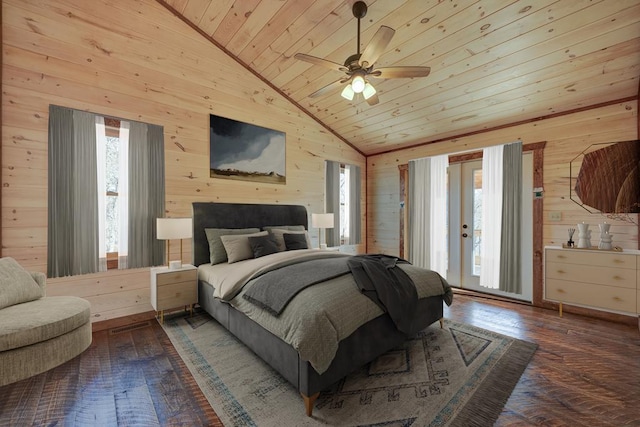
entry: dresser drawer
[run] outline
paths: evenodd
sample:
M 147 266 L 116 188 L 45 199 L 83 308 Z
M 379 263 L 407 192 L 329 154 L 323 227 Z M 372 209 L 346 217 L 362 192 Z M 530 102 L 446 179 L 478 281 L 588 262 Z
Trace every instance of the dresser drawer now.
M 166 272 L 157 274 L 157 285 L 160 286 L 182 282 L 194 282 L 197 278 L 197 270 L 193 269 L 188 270 L 183 270 Z
M 575 282 L 588 283 L 636 289 L 636 270 L 620 268 L 612 268 L 588 265 L 568 264 L 553 262 L 547 262 L 546 267 L 546 277 L 552 279 L 566 280 Z
M 545 262 L 556 262 L 570 264 L 575 264 L 592 266 L 609 267 L 621 269 L 630 269 L 635 270 L 638 256 L 616 252 L 598 252 L 582 250 L 556 250 L 550 249 L 546 251 L 546 258 Z
M 635 289 L 621 288 L 613 286 L 607 286 L 552 279 L 547 279 L 545 286 L 545 298 L 551 300 L 559 301 L 565 303 L 571 303 L 598 308 L 602 308 L 621 312 L 636 313 L 637 296 Z

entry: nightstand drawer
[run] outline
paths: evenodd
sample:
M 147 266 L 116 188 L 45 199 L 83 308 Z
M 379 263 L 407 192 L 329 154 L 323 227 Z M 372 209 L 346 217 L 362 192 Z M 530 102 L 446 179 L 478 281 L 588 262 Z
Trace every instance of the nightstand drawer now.
M 169 271 L 157 274 L 157 282 L 156 282 L 158 286 L 163 286 L 180 282 L 194 282 L 197 278 L 197 270 L 193 269 L 188 270 Z
M 198 300 L 197 290 L 197 286 L 194 286 L 193 280 L 189 282 L 175 283 L 164 285 L 160 288 L 158 288 L 157 301 L 157 311 L 184 306 L 190 305 Z
M 594 284 L 573 282 L 561 280 L 547 279 L 545 285 L 545 298 L 570 304 L 573 303 L 588 306 L 608 309 L 621 312 L 636 313 L 636 290 L 611 286 L 606 286 Z
M 611 268 L 588 265 L 565 264 L 553 262 L 547 262 L 546 267 L 546 277 L 549 279 L 556 279 L 576 282 L 597 284 L 635 289 L 636 287 L 636 271 L 622 268 Z

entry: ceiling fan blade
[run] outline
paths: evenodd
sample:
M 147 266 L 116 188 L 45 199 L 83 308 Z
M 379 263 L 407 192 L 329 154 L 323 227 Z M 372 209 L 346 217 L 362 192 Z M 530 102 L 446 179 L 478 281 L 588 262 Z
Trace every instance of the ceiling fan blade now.
M 305 61 L 313 64 L 323 66 L 334 70 L 343 72 L 347 72 L 349 70 L 344 65 L 340 64 L 324 59 L 316 57 L 302 53 L 297 53 L 294 57 L 299 60 Z
M 395 66 L 391 67 L 385 67 L 377 69 L 368 74 L 371 76 L 378 78 L 408 78 L 425 77 L 429 75 L 430 71 L 430 67 L 416 66 Z
M 366 100 L 367 103 L 371 106 L 375 105 L 379 103 L 379 99 L 377 95 L 378 94 L 375 94 L 373 95 L 367 99 Z
M 339 87 L 345 83 L 351 78 L 348 77 L 346 78 L 342 78 L 327 85 L 321 88 L 310 95 L 308 97 L 313 98 L 321 96 Z
M 360 58 L 360 63 L 363 68 L 368 68 L 372 66 L 384 51 L 391 40 L 395 33 L 395 30 L 386 26 L 381 26 L 364 50 Z

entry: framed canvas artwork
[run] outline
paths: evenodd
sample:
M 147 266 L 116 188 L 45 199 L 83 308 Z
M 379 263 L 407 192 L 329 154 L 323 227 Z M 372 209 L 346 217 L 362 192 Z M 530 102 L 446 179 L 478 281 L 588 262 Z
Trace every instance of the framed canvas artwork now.
M 279 184 L 286 184 L 286 138 L 283 132 L 210 114 L 210 177 L 217 178 Z

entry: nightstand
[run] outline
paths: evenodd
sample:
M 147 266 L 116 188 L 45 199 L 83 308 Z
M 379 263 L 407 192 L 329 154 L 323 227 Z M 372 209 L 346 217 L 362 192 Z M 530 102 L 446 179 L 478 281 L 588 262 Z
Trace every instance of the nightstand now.
M 182 307 L 186 308 L 189 307 L 191 314 L 193 313 L 193 305 L 198 302 L 197 273 L 197 268 L 189 264 L 185 264 L 177 269 L 170 269 L 166 266 L 160 267 L 154 267 L 150 269 L 151 279 L 151 303 L 159 318 L 161 323 L 163 323 L 164 317 L 164 310 Z

